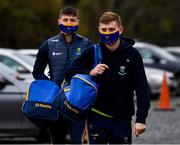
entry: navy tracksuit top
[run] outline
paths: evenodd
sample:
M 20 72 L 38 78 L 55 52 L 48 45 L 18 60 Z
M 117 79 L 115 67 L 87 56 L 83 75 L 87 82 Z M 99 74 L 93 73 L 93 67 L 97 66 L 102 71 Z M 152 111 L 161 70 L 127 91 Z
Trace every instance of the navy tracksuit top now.
M 99 91 L 96 103 L 94 106 L 97 109 L 105 113 L 121 119 L 126 119 L 130 120 L 132 116 L 135 112 L 134 101 L 134 91 L 136 91 L 137 101 L 137 105 L 136 122 L 145 123 L 145 122 L 150 106 L 149 92 L 148 85 L 141 56 L 137 50 L 133 48 L 134 42 L 133 40 L 124 38 L 120 38 L 120 46 L 113 52 L 109 51 L 104 44 L 100 44 L 102 50 L 103 64 L 107 64 L 109 67 L 109 69 L 105 71 L 103 75 L 98 75 L 97 80 L 100 84 Z M 77 73 L 82 73 L 89 74 L 90 70 L 93 69 L 94 57 L 94 48 L 92 44 L 85 50 L 81 56 L 77 58 L 67 70 L 66 75 L 66 80 L 69 82 L 73 75 Z
M 39 48 L 38 55 L 37 53 L 36 60 L 34 66 L 33 73 L 33 77 L 36 79 L 49 79 L 44 73 L 45 69 L 48 64 L 49 67 L 49 72 L 50 80 L 52 80 L 58 84 L 60 86 L 64 78 L 64 72 L 67 66 L 77 57 L 90 45 L 93 43 L 88 40 L 88 39 L 78 34 L 73 34 L 72 42 L 68 44 L 66 42 L 63 33 L 62 35 L 61 33 L 57 35 L 51 38 L 50 38 L 42 44 Z

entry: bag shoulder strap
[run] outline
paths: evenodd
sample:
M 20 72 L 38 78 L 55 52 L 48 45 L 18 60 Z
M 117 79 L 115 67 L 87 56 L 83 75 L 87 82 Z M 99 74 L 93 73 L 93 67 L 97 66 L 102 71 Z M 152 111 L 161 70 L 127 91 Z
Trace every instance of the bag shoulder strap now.
M 94 47 L 94 68 L 97 64 L 101 64 L 102 62 L 102 50 L 100 45 L 99 44 L 95 44 Z

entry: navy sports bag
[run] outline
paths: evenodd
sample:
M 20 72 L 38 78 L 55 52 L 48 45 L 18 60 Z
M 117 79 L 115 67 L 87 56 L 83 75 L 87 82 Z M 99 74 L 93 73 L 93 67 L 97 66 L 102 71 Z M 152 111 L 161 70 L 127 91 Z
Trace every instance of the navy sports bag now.
M 26 96 L 26 100 L 24 102 L 22 107 L 22 111 L 28 118 L 32 119 L 32 118 L 36 119 L 41 119 L 45 120 L 54 121 L 58 120 L 59 117 L 58 102 L 60 92 L 60 88 L 59 87 L 55 82 L 48 80 L 36 80 L 32 82 L 30 86 Z

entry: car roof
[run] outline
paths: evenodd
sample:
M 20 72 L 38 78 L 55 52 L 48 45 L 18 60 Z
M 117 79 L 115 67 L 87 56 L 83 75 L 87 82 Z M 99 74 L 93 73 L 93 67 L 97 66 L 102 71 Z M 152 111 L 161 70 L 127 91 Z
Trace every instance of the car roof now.
M 0 52 L 7 53 L 12 53 L 17 52 L 15 50 L 8 48 L 0 48 Z
M 38 49 L 19 49 L 18 51 L 23 53 L 27 53 L 25 52 L 30 53 L 37 53 L 38 51 Z
M 175 47 L 165 47 L 165 50 L 175 52 L 179 52 L 180 54 L 180 45 L 179 47 L 177 46 Z
M 146 48 L 158 48 L 156 47 L 161 48 L 157 45 L 146 42 L 135 42 L 134 47 L 138 47 L 149 46 Z
M 163 48 L 157 45 L 145 42 L 136 42 L 134 46 L 136 48 L 138 49 L 136 50 L 140 49 L 144 49 L 145 50 L 146 49 L 151 51 L 152 52 L 156 53 L 158 56 L 167 60 L 173 61 L 177 61 L 177 58 L 168 52 L 163 49 L 161 49 Z

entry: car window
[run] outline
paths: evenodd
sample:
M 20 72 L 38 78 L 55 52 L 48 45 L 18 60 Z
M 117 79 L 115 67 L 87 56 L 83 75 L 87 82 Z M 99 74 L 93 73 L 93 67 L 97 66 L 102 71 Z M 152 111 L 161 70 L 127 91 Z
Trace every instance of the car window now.
M 158 47 L 152 47 L 151 49 L 154 53 L 155 55 L 156 53 L 159 58 L 171 61 L 177 61 L 177 60 L 173 55 Z
M 174 52 L 170 52 L 170 53 L 179 58 L 180 58 L 180 53 Z
M 28 72 L 28 70 L 19 63 L 16 61 L 6 56 L 0 55 L 0 62 L 1 62 L 8 66 L 14 70 L 18 72 L 22 71 L 23 69 L 23 72 Z
M 3 63 L 0 62 L 0 70 L 2 70 L 7 73 L 11 75 L 13 75 L 17 73 L 17 72 L 9 67 Z
M 136 50 L 138 50 L 144 60 L 153 60 L 153 53 L 150 51 L 146 49 L 139 48 Z

